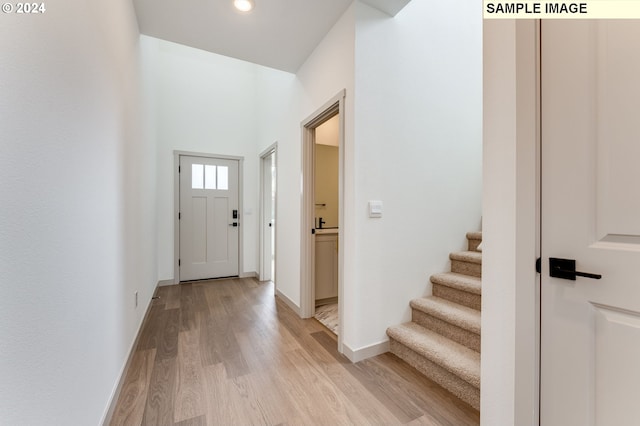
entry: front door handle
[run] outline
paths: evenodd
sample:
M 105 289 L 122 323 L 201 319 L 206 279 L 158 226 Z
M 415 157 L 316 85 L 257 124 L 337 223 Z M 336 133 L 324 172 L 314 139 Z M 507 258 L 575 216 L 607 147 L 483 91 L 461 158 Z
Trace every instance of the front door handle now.
M 236 222 L 229 224 L 229 226 L 237 227 L 240 225 Z
M 576 271 L 576 261 L 573 259 L 549 258 L 550 276 L 552 277 L 571 280 L 575 281 L 577 276 L 594 279 L 601 279 L 603 275 Z

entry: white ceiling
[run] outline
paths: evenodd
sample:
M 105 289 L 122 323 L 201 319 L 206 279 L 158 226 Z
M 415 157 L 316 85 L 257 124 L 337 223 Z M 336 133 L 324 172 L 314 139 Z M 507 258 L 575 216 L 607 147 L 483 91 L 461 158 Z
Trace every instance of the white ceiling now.
M 285 71 L 296 72 L 330 29 L 349 6 L 353 0 L 255 0 L 256 6 L 252 12 L 244 14 L 235 11 L 231 0 L 133 0 L 141 33 L 150 36 L 267 66 Z M 393 16 L 411 0 L 362 0 L 367 3 Z

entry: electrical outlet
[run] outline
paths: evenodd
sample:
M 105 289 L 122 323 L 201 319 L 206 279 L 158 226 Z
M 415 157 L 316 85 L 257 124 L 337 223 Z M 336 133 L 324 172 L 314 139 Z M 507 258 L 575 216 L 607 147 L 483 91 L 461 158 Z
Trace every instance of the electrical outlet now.
M 138 291 L 135 291 L 134 294 L 135 306 L 137 309 L 138 303 Z

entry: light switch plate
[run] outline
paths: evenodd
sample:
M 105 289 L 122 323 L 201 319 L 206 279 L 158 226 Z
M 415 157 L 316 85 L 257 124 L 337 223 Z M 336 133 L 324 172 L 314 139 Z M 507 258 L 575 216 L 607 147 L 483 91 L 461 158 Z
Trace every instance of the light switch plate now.
M 382 201 L 379 201 L 375 200 L 373 201 L 369 201 L 369 217 L 372 218 L 380 218 L 382 217 L 383 209 L 383 205 Z

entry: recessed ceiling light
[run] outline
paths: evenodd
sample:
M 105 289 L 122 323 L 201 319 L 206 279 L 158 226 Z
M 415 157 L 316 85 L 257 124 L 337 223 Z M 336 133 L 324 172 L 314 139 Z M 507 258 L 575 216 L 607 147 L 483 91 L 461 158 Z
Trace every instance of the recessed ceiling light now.
M 254 1 L 252 0 L 234 0 L 233 2 L 236 9 L 242 12 L 247 12 L 251 11 L 254 7 Z

